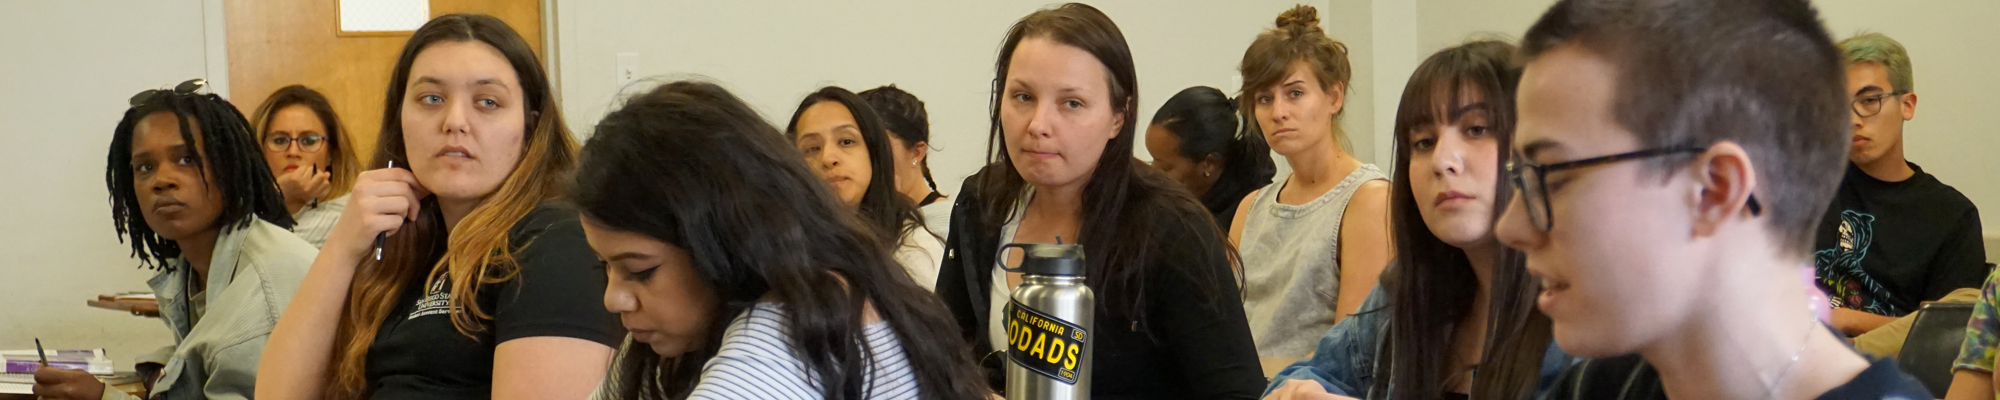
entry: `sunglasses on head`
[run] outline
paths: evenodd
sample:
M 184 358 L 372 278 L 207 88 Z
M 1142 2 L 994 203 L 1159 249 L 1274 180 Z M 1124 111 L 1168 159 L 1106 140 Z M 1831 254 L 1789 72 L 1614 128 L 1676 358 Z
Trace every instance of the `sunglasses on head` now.
M 185 81 L 175 86 L 171 89 L 151 89 L 140 92 L 132 97 L 129 101 L 130 107 L 137 107 L 145 105 L 154 101 L 163 95 L 170 94 L 176 94 L 185 95 L 194 94 L 198 90 L 205 87 L 206 83 L 205 79 L 198 78 Z

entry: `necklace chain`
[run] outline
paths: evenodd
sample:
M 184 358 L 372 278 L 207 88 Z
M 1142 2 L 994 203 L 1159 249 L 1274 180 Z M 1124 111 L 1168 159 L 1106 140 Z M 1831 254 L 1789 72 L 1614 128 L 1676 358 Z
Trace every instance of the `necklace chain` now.
M 1806 334 L 1802 339 L 1800 346 L 1794 352 L 1787 363 L 1767 389 L 1765 399 L 1774 399 L 1778 389 L 1781 386 L 1792 367 L 1796 365 L 1803 352 L 1808 346 L 1810 342 L 1811 333 L 1816 329 L 1819 323 L 1818 319 L 1813 314 L 1808 313 L 1809 318 L 1809 323 L 1807 327 Z

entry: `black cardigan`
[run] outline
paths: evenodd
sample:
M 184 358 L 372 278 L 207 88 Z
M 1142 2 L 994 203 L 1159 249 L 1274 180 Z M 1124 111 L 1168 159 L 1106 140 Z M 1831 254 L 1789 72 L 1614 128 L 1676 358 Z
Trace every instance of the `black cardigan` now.
M 1096 399 L 1257 399 L 1266 385 L 1230 264 L 1223 251 L 1227 246 L 1217 230 L 1200 224 L 1212 224 L 1206 215 L 1187 213 L 1179 223 L 1162 223 L 1153 234 L 1163 252 L 1139 261 L 1149 263 L 1143 284 L 1145 321 L 1108 316 L 1100 281 L 1088 276 L 1085 283 L 1099 296 L 1093 353 L 1092 392 Z M 978 216 L 986 201 L 1012 201 L 1016 199 L 977 199 L 978 182 L 998 170 L 990 166 L 964 182 L 954 205 L 949 236 L 936 290 L 948 306 L 964 338 L 970 342 L 996 392 L 1004 389 L 1004 354 L 987 356 L 994 351 L 987 337 L 988 305 L 1001 226 L 984 221 Z M 1215 290 L 1211 296 L 1199 296 L 1202 287 L 1197 280 L 1207 281 Z

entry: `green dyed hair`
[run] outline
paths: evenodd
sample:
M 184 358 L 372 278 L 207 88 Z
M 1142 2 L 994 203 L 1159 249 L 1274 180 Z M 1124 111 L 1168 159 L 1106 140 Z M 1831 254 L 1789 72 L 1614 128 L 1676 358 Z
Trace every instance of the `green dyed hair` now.
M 1914 92 L 1913 74 L 1911 62 L 1907 52 L 1902 44 L 1886 35 L 1880 33 L 1864 32 L 1841 41 L 1838 45 L 1844 53 L 1847 65 L 1853 65 L 1865 62 L 1873 62 L 1882 65 L 1887 71 L 1889 80 L 1892 86 L 1891 91 Z

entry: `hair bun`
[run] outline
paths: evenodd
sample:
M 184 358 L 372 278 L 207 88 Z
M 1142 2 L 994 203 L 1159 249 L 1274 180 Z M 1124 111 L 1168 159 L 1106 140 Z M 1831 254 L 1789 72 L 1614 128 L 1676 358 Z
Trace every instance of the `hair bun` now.
M 1311 34 L 1324 33 L 1319 26 L 1319 18 L 1315 7 L 1308 5 L 1300 4 L 1280 14 L 1276 20 L 1276 27 L 1280 30 L 1291 34 L 1296 37 Z

